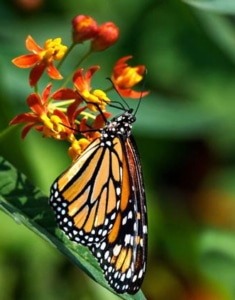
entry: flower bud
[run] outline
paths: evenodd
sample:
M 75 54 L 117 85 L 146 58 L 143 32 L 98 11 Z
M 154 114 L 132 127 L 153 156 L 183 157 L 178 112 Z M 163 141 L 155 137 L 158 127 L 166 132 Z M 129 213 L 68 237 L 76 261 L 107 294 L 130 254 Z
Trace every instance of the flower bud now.
M 77 15 L 79 16 L 74 17 L 72 21 L 73 33 L 72 31 L 73 42 L 76 43 L 81 43 L 85 41 L 95 37 L 98 31 L 98 26 L 95 20 L 89 16 L 81 15 Z
M 113 45 L 118 39 L 119 35 L 119 29 L 114 23 L 110 22 L 106 22 L 99 27 L 97 35 L 94 38 L 91 43 L 91 49 L 95 51 L 100 51 L 104 50 L 109 47 Z

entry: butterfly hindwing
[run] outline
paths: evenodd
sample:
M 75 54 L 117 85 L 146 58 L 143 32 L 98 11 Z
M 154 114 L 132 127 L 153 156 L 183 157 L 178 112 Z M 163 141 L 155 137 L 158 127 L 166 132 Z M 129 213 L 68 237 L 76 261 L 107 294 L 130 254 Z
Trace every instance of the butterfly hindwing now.
M 113 228 L 104 240 L 99 244 L 92 245 L 91 250 L 98 260 L 104 270 L 105 277 L 111 286 L 119 293 L 127 292 L 133 294 L 137 292 L 142 282 L 146 268 L 147 234 L 147 221 L 146 214 L 145 193 L 142 178 L 142 173 L 138 154 L 132 137 L 126 140 L 125 145 L 125 149 L 123 149 L 123 175 L 121 199 L 120 207 Z

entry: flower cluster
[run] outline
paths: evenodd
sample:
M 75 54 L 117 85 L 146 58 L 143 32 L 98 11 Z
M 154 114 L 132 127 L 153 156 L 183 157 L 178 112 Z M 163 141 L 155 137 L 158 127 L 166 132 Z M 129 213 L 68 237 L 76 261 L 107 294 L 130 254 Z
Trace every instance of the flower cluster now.
M 18 57 L 12 60 L 13 64 L 20 68 L 30 68 L 29 83 L 34 90 L 27 98 L 27 104 L 30 111 L 16 116 L 10 123 L 10 125 L 21 123 L 25 123 L 22 133 L 22 139 L 26 136 L 30 129 L 34 128 L 42 133 L 44 137 L 51 137 L 58 140 L 66 140 L 70 143 L 69 154 L 72 159 L 76 159 L 93 139 L 99 137 L 99 131 L 104 125 L 106 119 L 112 115 L 105 110 L 111 101 L 107 95 L 107 92 L 114 87 L 122 97 L 139 98 L 148 94 L 147 91 L 140 92 L 133 90 L 133 87 L 141 81 L 145 72 L 145 66 L 141 65 L 133 67 L 129 66 L 126 62 L 133 56 L 127 56 L 120 59 L 115 63 L 110 77 L 112 82 L 112 86 L 106 90 L 98 89 L 93 89 L 91 85 L 91 80 L 94 74 L 100 69 L 100 65 L 95 65 L 85 70 L 81 67 L 81 63 L 94 52 L 105 50 L 114 44 L 118 40 L 119 34 L 119 30 L 117 26 L 111 22 L 107 22 L 99 26 L 95 20 L 89 16 L 79 15 L 72 20 L 72 44 L 68 47 L 62 44 L 61 38 L 49 39 L 44 43 L 43 47 L 39 46 L 31 36 L 26 37 L 26 48 L 30 53 Z M 79 60 L 74 71 L 64 79 L 59 69 L 74 46 L 89 41 L 90 45 L 88 52 Z M 51 82 L 45 87 L 41 94 L 38 91 L 38 83 L 45 71 L 52 80 L 63 80 L 60 88 L 53 92 Z M 73 88 L 66 87 L 70 80 L 72 80 Z M 82 136 L 78 140 L 76 136 L 79 131 Z M 58 61 L 57 66 L 54 64 Z

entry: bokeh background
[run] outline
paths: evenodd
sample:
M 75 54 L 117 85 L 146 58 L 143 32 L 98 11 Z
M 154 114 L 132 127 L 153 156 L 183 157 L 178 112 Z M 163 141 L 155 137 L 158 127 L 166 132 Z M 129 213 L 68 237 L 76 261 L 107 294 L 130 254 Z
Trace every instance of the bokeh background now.
M 119 26 L 121 34 L 119 42 L 105 53 L 98 53 L 89 60 L 89 65 L 98 63 L 103 67 L 93 86 L 102 87 L 116 59 L 129 54 L 133 55 L 132 64 L 146 64 L 148 71 L 145 87 L 151 90 L 151 94 L 142 100 L 133 131 L 138 144 L 143 166 L 147 195 L 149 222 L 149 262 L 143 290 L 148 300 L 235 300 L 235 16 L 235 6 L 232 0 L 189 0 L 194 6 L 179 0 L 147 0 L 143 1 L 127 0 L 82 0 L 78 1 L 68 0 L 0 0 L 0 125 L 3 132 L 10 121 L 17 113 L 28 111 L 24 100 L 31 91 L 28 85 L 28 70 L 17 69 L 11 63 L 12 58 L 26 53 L 24 42 L 27 35 L 32 35 L 41 46 L 46 39 L 60 36 L 65 44 L 71 44 L 71 19 L 78 14 L 92 15 L 100 24 L 111 20 Z M 28 300 L 119 299 L 90 279 L 66 258 L 39 237 L 0 211 L 0 300 Z M 20 128 L 15 128 L 0 137 L 0 153 L 21 171 L 47 194 L 51 183 L 70 163 L 67 153 L 67 145 L 51 140 L 43 140 L 38 132 L 31 132 L 24 142 L 20 138 Z M 85 44 L 83 49 L 75 51 L 71 64 L 86 48 Z M 136 101 L 129 100 L 130 106 L 136 107 Z

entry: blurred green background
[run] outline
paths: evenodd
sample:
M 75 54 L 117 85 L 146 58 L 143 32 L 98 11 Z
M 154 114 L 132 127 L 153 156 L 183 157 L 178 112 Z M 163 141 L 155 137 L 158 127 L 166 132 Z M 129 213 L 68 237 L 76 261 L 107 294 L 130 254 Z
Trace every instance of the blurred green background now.
M 24 100 L 31 91 L 28 85 L 28 70 L 18 69 L 11 64 L 11 59 L 26 52 L 24 42 L 27 35 L 32 35 L 41 46 L 46 39 L 61 36 L 64 44 L 71 44 L 71 19 L 78 14 L 92 15 L 99 23 L 113 21 L 120 29 L 120 41 L 105 53 L 96 53 L 85 67 L 98 62 L 102 68 L 94 87 L 102 87 L 110 73 L 114 62 L 120 57 L 133 54 L 132 65 L 145 64 L 148 70 L 146 86 L 152 93 L 142 100 L 133 131 L 138 144 L 143 166 L 147 195 L 149 222 L 149 246 L 148 269 L 142 288 L 148 300 L 235 300 L 235 18 L 235 0 L 189 0 L 184 2 L 175 0 L 116 1 L 68 0 L 2 0 L 0 14 L 0 90 L 0 125 L 3 132 L 10 121 L 17 113 L 28 111 Z M 0 299 L 35 300 L 118 299 L 94 282 L 57 251 L 39 237 L 0 212 Z M 42 140 L 40 134 L 32 131 L 23 142 L 20 138 L 20 127 L 13 128 L 1 136 L 0 154 L 12 163 L 47 194 L 51 183 L 70 163 L 67 153 L 67 145 L 51 140 Z M 75 59 L 84 51 L 82 47 L 73 54 Z M 136 103 L 130 99 L 129 104 L 135 107 Z

